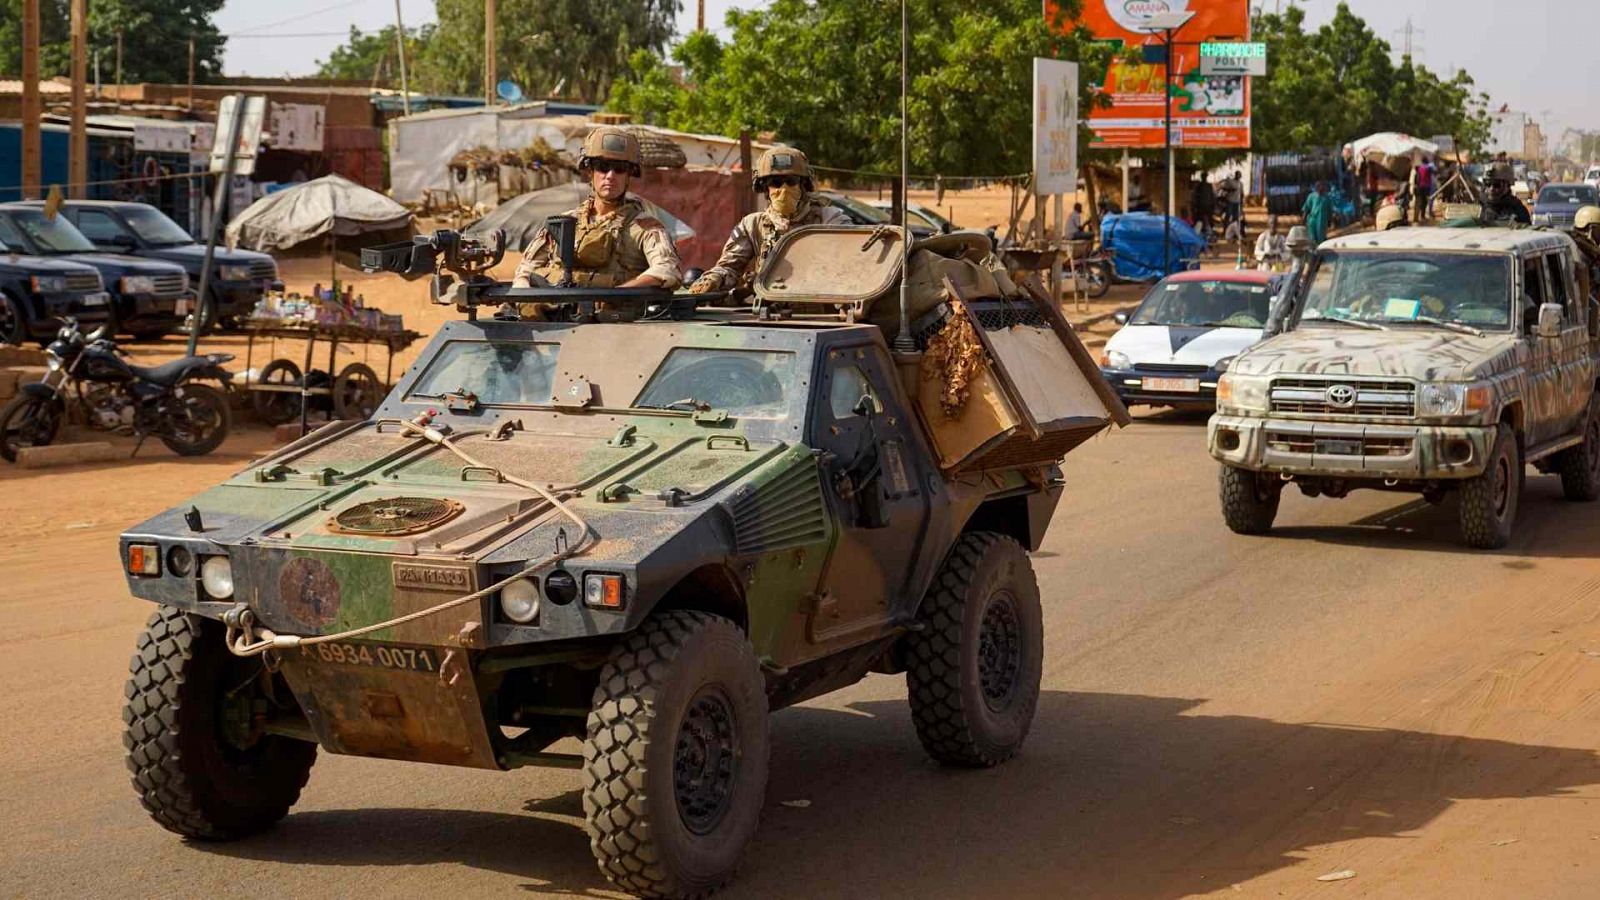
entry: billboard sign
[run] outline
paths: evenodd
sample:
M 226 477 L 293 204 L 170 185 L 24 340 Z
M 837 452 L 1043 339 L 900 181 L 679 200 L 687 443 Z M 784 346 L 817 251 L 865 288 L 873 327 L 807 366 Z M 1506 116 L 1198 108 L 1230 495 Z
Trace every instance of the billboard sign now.
M 1117 61 L 1110 66 L 1101 89 L 1112 105 L 1091 110 L 1087 117 L 1093 133 L 1093 148 L 1158 148 L 1165 145 L 1165 93 L 1171 95 L 1173 145 L 1194 148 L 1247 148 L 1251 142 L 1249 78 L 1244 74 L 1203 74 L 1201 45 L 1246 42 L 1250 33 L 1248 0 L 1083 0 L 1077 22 L 1065 21 L 1066 26 L 1082 25 L 1098 40 L 1114 42 L 1128 49 L 1161 44 L 1166 36 L 1155 23 L 1174 14 L 1189 13 L 1193 16 L 1174 35 L 1171 84 L 1164 83 L 1164 67 L 1156 63 Z M 1058 9 L 1055 0 L 1045 0 L 1046 20 L 1054 22 Z
M 1034 58 L 1034 98 L 1033 153 L 1034 193 L 1042 195 L 1075 193 L 1077 181 L 1077 151 L 1079 116 L 1078 107 L 1079 69 L 1077 63 L 1052 59 Z

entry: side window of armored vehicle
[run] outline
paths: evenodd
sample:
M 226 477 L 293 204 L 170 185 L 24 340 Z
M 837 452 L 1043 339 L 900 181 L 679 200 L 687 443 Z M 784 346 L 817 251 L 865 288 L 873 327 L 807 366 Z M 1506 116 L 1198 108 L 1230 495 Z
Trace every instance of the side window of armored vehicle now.
M 675 409 L 710 408 L 737 417 L 780 419 L 786 416 L 788 408 L 788 386 L 794 379 L 793 353 L 772 351 L 677 348 L 670 352 L 633 404 L 637 408 Z
M 450 341 L 444 345 L 412 387 L 407 400 L 445 399 L 450 394 L 472 393 L 482 405 L 548 405 L 552 402 L 551 385 L 560 344 L 523 342 Z
M 76 223 L 80 231 L 93 242 L 97 244 L 109 244 L 117 242 L 125 237 L 125 233 L 119 224 L 108 214 L 93 210 L 81 210 L 78 215 Z
M 834 369 L 830 372 L 828 391 L 830 411 L 836 421 L 859 415 L 856 410 L 863 397 L 869 397 L 875 409 L 881 409 L 881 404 L 865 372 L 858 366 L 853 365 Z

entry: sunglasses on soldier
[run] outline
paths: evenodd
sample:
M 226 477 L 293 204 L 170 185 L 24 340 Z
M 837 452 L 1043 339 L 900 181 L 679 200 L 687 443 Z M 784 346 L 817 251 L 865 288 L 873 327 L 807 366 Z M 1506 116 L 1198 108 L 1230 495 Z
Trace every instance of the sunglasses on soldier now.
M 787 175 L 775 175 L 764 178 L 764 182 L 767 187 L 802 186 L 805 180 L 799 176 Z
M 588 166 L 591 171 L 601 173 L 626 173 L 631 171 L 631 164 L 622 160 L 600 159 L 592 159 L 588 161 Z

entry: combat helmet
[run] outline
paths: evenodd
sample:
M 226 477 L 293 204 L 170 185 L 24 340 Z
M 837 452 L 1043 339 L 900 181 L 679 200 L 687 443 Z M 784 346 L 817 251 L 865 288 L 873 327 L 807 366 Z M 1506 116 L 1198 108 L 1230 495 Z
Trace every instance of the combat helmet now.
M 1600 225 L 1600 206 L 1592 205 L 1584 205 L 1576 212 L 1574 223 L 1575 230 L 1583 230 L 1596 225 Z
M 767 189 L 767 178 L 774 176 L 797 176 L 803 179 L 803 188 L 807 193 L 815 189 L 807 157 L 798 149 L 787 147 L 773 147 L 762 154 L 754 166 L 753 181 L 753 189 L 759 193 L 765 193 Z
M 642 174 L 641 164 L 642 157 L 638 137 L 628 130 L 612 126 L 602 126 L 592 130 L 584 141 L 578 165 L 580 172 L 588 170 L 590 161 L 594 159 L 610 159 L 630 164 L 630 172 L 635 178 Z

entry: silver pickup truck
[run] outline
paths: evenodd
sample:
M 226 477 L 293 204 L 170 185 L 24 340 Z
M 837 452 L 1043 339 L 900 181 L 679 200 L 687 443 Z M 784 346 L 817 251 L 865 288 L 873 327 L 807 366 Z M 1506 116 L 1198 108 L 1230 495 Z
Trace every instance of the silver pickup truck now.
M 1322 244 L 1275 317 L 1282 331 L 1238 356 L 1218 385 L 1218 409 L 1208 425 L 1208 450 L 1221 464 L 1221 499 L 1225 522 L 1239 534 L 1265 534 L 1275 519 L 1283 487 L 1292 483 L 1308 496 L 1340 497 L 1361 488 L 1419 493 L 1435 503 L 1458 491 L 1462 539 L 1473 548 L 1496 549 L 1510 541 L 1527 464 L 1560 476 L 1568 499 L 1590 501 L 1600 498 L 1600 405 L 1596 399 L 1600 313 L 1590 292 L 1587 261 L 1570 238 L 1557 232 L 1492 228 L 1411 228 L 1346 236 Z

